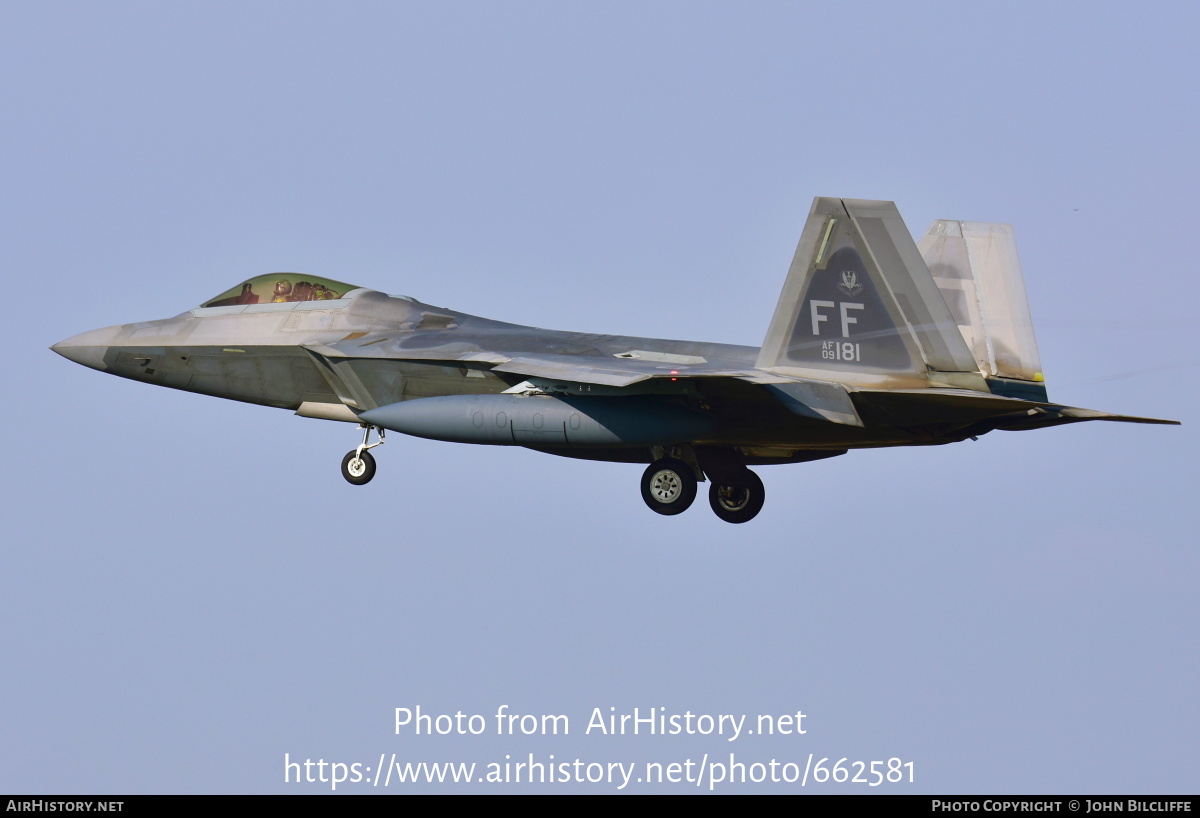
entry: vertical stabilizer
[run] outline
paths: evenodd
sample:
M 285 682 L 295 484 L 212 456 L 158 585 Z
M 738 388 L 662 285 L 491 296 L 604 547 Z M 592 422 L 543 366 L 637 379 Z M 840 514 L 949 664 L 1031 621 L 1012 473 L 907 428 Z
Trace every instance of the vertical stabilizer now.
M 1023 279 L 1011 225 L 949 220 L 935 221 L 918 245 L 920 251 L 982 373 L 987 378 L 993 392 L 1027 399 L 1046 400 L 1044 381 Z
M 815 199 L 757 363 L 758 369 L 867 387 L 902 388 L 948 386 L 987 390 L 972 355 L 894 203 L 823 197 Z

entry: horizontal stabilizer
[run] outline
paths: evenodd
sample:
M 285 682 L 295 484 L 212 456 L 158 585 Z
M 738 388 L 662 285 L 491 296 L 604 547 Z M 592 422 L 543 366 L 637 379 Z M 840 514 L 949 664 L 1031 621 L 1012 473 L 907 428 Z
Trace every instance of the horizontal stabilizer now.
M 929 388 L 925 389 L 876 390 L 857 390 L 854 394 L 862 412 L 867 412 L 885 422 L 902 427 L 924 425 L 931 423 L 969 424 L 995 418 L 1012 418 L 1014 422 L 1022 420 L 1031 412 L 1038 414 L 1042 413 L 1042 404 L 971 390 Z
M 1177 421 L 1120 415 L 1050 403 L 1030 401 L 970 390 L 942 389 L 909 389 L 905 390 L 856 390 L 853 395 L 861 413 L 876 416 L 898 426 L 909 426 L 946 423 L 967 425 L 978 423 L 980 433 L 991 429 L 1016 430 L 1039 428 L 1084 421 L 1097 420 L 1172 425 L 1180 425 Z
M 1113 414 L 1094 410 L 1071 407 L 1061 407 L 1060 416 L 1075 420 L 1099 420 L 1162 425 L 1182 425 L 1180 421 Z

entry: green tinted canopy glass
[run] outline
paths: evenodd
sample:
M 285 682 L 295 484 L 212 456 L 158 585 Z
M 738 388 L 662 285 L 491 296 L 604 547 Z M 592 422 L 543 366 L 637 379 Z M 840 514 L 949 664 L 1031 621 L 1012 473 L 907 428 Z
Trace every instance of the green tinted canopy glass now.
M 335 300 L 343 297 L 349 292 L 360 287 L 331 279 L 302 274 L 281 272 L 261 275 L 245 281 L 202 304 L 203 307 L 215 307 L 272 303 Z

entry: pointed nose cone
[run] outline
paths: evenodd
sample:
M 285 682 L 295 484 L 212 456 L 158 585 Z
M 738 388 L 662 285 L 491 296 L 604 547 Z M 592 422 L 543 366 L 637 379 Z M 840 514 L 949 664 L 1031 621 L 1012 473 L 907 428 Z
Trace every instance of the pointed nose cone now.
M 66 339 L 54 345 L 50 349 L 70 360 L 88 367 L 102 371 L 106 369 L 104 357 L 121 327 L 115 326 L 88 331 Z

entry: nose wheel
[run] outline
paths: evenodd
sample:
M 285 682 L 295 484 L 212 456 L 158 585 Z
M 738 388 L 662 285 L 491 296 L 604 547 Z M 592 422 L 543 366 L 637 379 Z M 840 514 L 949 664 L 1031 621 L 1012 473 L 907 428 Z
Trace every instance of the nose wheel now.
M 353 485 L 362 485 L 370 481 L 375 475 L 377 466 L 374 457 L 367 451 L 359 452 L 355 450 L 347 453 L 343 459 L 341 466 L 343 477 Z
M 343 459 L 341 465 L 342 476 L 350 483 L 354 485 L 363 485 L 369 482 L 375 475 L 377 468 L 375 459 L 368 450 L 377 446 L 381 445 L 385 442 L 383 429 L 363 424 L 363 442 L 356 449 L 347 453 Z M 368 443 L 372 429 L 376 429 L 379 439 L 374 443 Z

